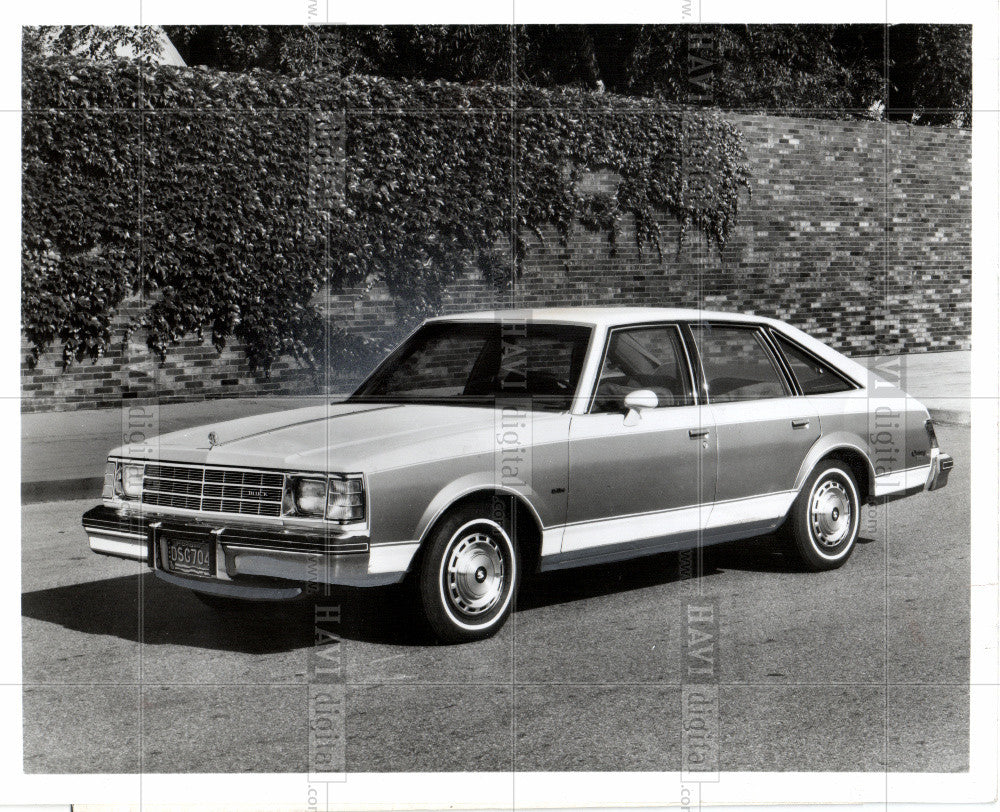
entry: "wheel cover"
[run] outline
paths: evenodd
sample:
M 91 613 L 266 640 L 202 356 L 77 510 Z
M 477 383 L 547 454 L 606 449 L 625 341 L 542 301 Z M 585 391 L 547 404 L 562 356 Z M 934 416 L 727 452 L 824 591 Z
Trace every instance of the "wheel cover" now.
M 810 504 L 809 519 L 810 529 L 815 542 L 826 548 L 835 548 L 850 537 L 853 525 L 852 500 L 846 488 L 838 480 L 830 478 L 820 482 L 814 490 Z
M 446 596 L 453 609 L 467 616 L 477 616 L 487 612 L 494 607 L 504 593 L 507 571 L 499 544 L 486 533 L 474 532 L 461 537 L 453 543 L 446 557 L 443 575 Z

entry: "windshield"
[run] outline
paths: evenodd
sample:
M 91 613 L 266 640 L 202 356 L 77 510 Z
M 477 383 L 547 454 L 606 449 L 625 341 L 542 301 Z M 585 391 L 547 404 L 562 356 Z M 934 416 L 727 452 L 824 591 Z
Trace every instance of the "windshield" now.
M 493 405 L 498 398 L 526 399 L 536 409 L 565 411 L 570 408 L 583 364 L 591 332 L 589 327 L 564 324 L 477 322 L 432 322 L 424 326 L 383 362 L 349 399 L 353 402 L 426 403 L 464 405 Z

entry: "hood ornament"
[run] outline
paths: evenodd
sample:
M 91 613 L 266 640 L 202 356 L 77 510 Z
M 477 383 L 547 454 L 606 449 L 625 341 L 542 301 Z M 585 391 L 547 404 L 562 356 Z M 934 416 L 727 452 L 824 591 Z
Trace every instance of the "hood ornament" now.
M 208 434 L 208 440 L 210 448 L 214 447 L 218 444 L 218 440 L 216 432 L 210 431 Z

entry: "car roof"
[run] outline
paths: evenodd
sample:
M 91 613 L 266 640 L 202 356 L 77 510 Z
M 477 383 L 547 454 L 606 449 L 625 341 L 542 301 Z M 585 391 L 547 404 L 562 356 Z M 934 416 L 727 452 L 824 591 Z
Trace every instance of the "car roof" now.
M 511 321 L 572 323 L 606 327 L 660 321 L 682 320 L 687 321 L 710 320 L 778 324 L 782 323 L 766 317 L 737 313 L 683 308 L 632 307 L 555 307 L 543 308 L 499 310 L 457 313 L 436 317 L 427 321 Z

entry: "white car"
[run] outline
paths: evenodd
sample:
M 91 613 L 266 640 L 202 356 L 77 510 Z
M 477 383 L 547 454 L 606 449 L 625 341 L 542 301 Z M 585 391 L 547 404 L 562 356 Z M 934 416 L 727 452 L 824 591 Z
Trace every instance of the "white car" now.
M 656 308 L 568 308 L 452 315 L 427 321 L 384 361 L 346 401 L 223 422 L 160 436 L 139 456 L 119 447 L 109 457 L 103 503 L 82 518 L 94 552 L 146 561 L 160 579 L 190 589 L 213 607 L 234 600 L 295 598 L 311 584 L 380 585 L 413 578 L 422 612 L 440 639 L 459 642 L 492 635 L 504 622 L 524 572 L 593 564 L 780 532 L 803 565 L 816 571 L 841 566 L 858 538 L 860 506 L 867 501 L 905 496 L 945 485 L 953 459 L 939 450 L 928 412 L 920 403 L 851 360 L 781 321 L 745 315 Z

